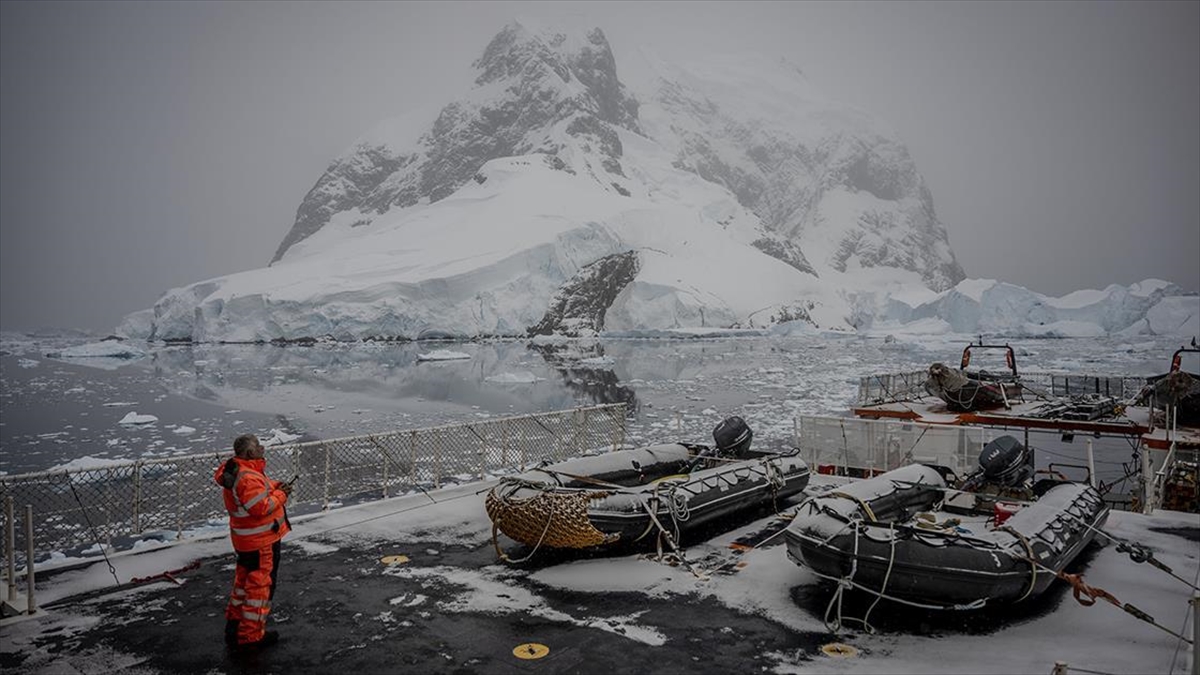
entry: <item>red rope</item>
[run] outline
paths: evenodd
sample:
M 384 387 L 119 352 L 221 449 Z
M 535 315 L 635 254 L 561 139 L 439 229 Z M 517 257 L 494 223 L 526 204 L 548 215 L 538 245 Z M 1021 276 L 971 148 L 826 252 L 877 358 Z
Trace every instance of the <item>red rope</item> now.
M 186 566 L 178 569 L 166 571 L 155 575 L 144 577 L 130 579 L 130 584 L 138 584 L 143 583 L 161 578 L 168 580 L 178 585 L 182 584 L 174 575 L 191 570 L 199 568 L 202 563 L 198 560 Z
M 1103 589 L 1093 587 L 1086 583 L 1079 574 L 1074 574 L 1059 572 L 1058 576 L 1072 585 L 1074 598 L 1083 606 L 1093 606 L 1097 599 L 1103 599 L 1120 608 L 1125 607 L 1115 596 Z

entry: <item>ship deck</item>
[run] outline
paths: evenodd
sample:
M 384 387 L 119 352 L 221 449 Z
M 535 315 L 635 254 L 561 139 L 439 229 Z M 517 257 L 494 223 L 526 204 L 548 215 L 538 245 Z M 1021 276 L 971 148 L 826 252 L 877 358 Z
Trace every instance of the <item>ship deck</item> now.
M 113 572 L 103 560 L 72 565 L 37 577 L 38 613 L 0 621 L 0 666 L 8 673 L 300 672 L 545 673 L 745 672 L 968 673 L 1049 673 L 1056 662 L 1104 673 L 1186 672 L 1193 652 L 1176 638 L 1102 601 L 1088 608 L 1075 602 L 1061 581 L 1031 604 L 964 614 L 927 612 L 882 601 L 870 614 L 874 634 L 851 622 L 831 633 L 823 620 L 834 590 L 788 558 L 781 533 L 787 522 L 772 511 L 721 523 L 708 538 L 684 543 L 686 561 L 703 575 L 655 560 L 653 551 L 570 553 L 536 551 L 528 563 L 515 565 L 498 561 L 483 503 L 486 482 L 347 507 L 299 519 L 285 543 L 271 624 L 283 640 L 254 658 L 231 657 L 222 643 L 223 609 L 233 573 L 227 538 L 221 534 L 112 557 Z M 1144 611 L 1175 632 L 1189 631 L 1188 587 L 1108 546 L 1093 545 L 1071 566 L 1091 584 Z M 1200 517 L 1193 514 L 1112 512 L 1107 531 L 1146 544 L 1182 578 L 1200 577 Z M 863 616 L 871 603 L 851 598 L 843 608 L 846 616 Z M 844 479 L 814 475 L 809 491 L 828 489 Z M 532 553 L 501 536 L 500 544 L 514 559 Z M 135 584 L 127 581 L 183 569 L 172 576 Z M 533 654 L 530 643 L 549 648 L 542 659 L 519 658 Z M 778 506 L 786 514 L 800 498 Z

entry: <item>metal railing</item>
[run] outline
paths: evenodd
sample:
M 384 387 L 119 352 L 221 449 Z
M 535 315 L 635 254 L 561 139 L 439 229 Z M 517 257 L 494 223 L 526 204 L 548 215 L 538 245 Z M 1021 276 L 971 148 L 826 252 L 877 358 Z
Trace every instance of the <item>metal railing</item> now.
M 626 417 L 624 404 L 608 404 L 562 411 L 485 420 L 475 422 L 278 446 L 268 449 L 268 475 L 282 481 L 298 475 L 288 507 L 294 513 L 327 509 L 351 501 L 365 501 L 522 471 L 542 460 L 557 461 L 580 455 L 620 448 L 625 443 Z M 98 543 L 116 547 L 139 538 L 175 539 L 206 523 L 221 527 L 227 522 L 220 491 L 214 484 L 215 471 L 232 454 L 226 451 L 108 465 L 102 467 L 0 476 L 0 498 L 11 496 L 18 505 L 32 504 L 38 516 L 34 534 L 37 560 L 55 551 L 98 556 Z M 19 562 L 25 541 L 14 546 Z
M 974 470 L 983 445 L 995 435 L 994 431 L 980 427 L 935 425 L 889 420 L 873 420 L 851 417 L 797 416 L 795 444 L 814 472 L 832 468 L 848 473 L 878 473 L 913 463 L 933 463 L 949 467 L 963 477 Z
M 1137 395 L 1147 383 L 1147 377 L 1099 374 L 1069 374 L 1031 371 L 1020 373 L 1020 379 L 1034 395 L 1042 394 L 1052 397 L 1064 397 L 1094 394 L 1125 400 Z M 856 401 L 859 406 L 918 400 L 928 396 L 923 383 L 929 378 L 926 370 L 896 373 L 876 374 L 860 378 Z

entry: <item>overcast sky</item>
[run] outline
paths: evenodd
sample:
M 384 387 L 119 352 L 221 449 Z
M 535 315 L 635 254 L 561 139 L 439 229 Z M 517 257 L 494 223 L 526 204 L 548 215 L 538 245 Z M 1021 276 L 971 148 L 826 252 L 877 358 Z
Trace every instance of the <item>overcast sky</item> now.
M 126 313 L 149 307 L 168 288 L 266 265 L 292 224 L 298 205 L 332 159 L 375 123 L 420 105 L 447 103 L 462 92 L 461 74 L 509 20 L 529 17 L 545 25 L 601 26 L 613 46 L 619 73 L 623 54 L 643 44 L 673 60 L 708 51 L 755 51 L 789 58 L 829 97 L 866 109 L 896 129 L 926 180 L 952 246 L 968 277 L 1000 279 L 1051 295 L 1155 277 L 1200 291 L 1200 2 L 839 2 L 563 2 L 151 2 L 4 2 L 0 3 L 0 328 L 73 327 L 109 332 Z

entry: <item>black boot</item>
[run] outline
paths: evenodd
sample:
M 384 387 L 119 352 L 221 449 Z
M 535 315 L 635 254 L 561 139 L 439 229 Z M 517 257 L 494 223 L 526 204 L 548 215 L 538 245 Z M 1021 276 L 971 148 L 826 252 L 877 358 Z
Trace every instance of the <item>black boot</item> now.
M 236 647 L 237 643 L 237 633 L 239 621 L 235 619 L 227 619 L 225 627 L 224 637 L 226 645 L 230 647 Z
M 261 650 L 276 644 L 279 640 L 278 631 L 268 630 L 260 640 L 255 642 L 239 644 L 237 646 L 237 651 L 241 653 L 257 653 Z

